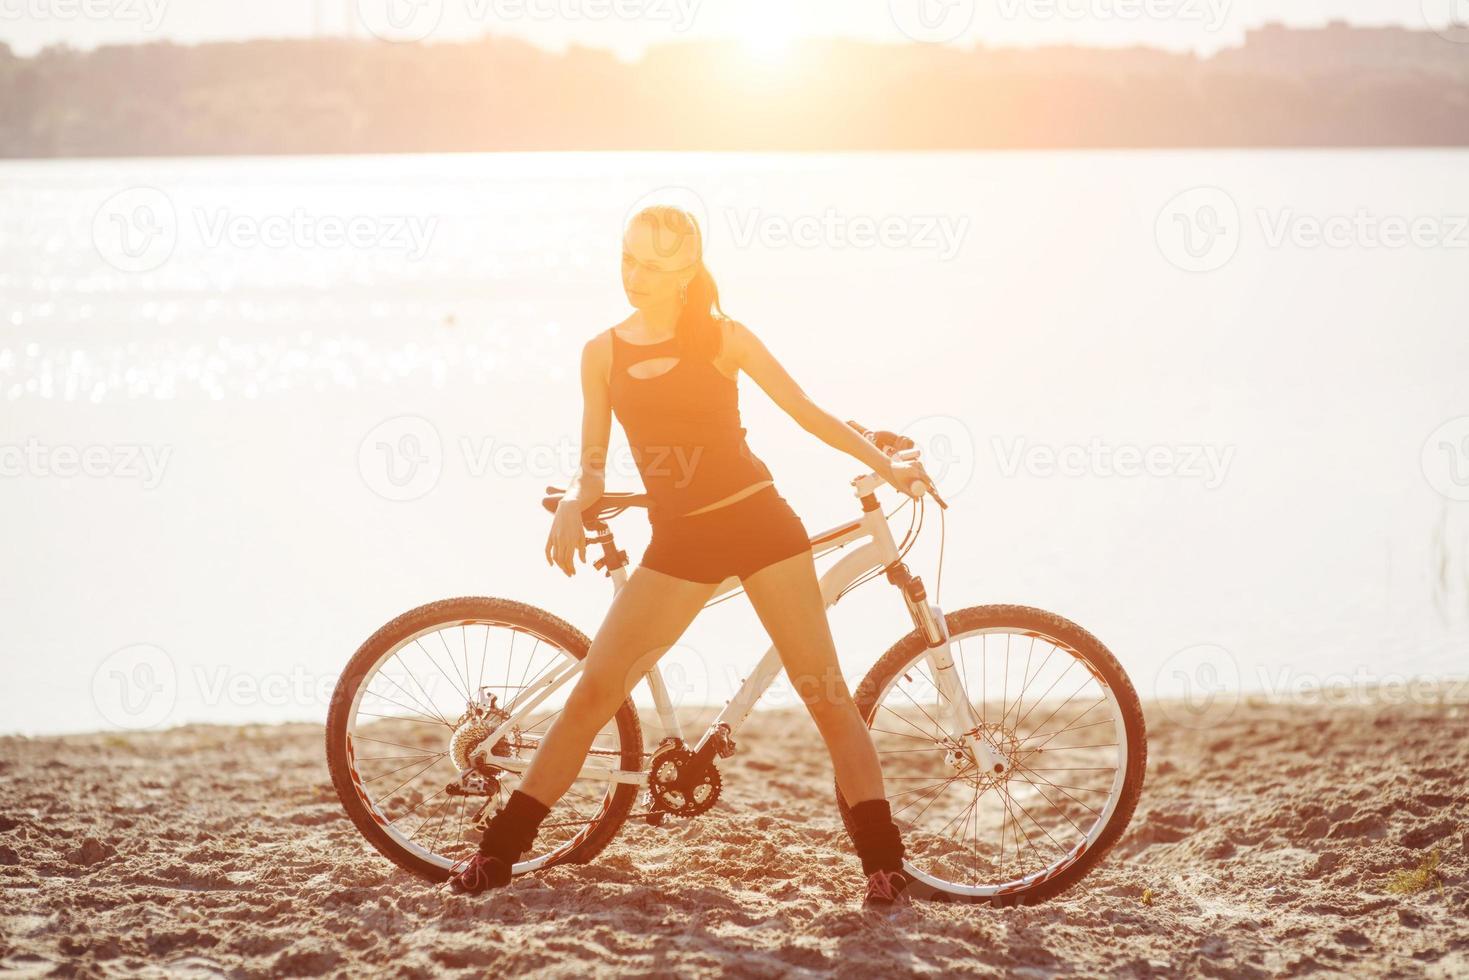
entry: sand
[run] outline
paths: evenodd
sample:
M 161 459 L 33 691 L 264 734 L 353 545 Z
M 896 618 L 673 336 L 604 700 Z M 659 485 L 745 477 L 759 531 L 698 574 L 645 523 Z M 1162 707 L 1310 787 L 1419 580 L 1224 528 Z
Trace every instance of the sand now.
M 860 869 L 833 809 L 829 760 L 803 714 L 757 713 L 726 768 L 724 797 L 709 814 L 656 829 L 635 821 L 593 864 L 547 871 L 480 898 L 455 897 L 412 878 L 369 849 L 344 816 L 328 779 L 318 727 L 190 727 L 155 733 L 0 739 L 0 969 L 20 975 L 440 975 L 635 976 L 976 975 L 1067 976 L 1469 975 L 1469 705 L 1335 706 L 1243 703 L 1202 725 L 1163 705 L 1148 705 L 1152 766 L 1137 817 L 1111 857 L 1081 885 L 1046 905 L 1016 909 L 925 904 L 885 915 L 859 909 Z M 1389 891 L 1395 872 L 1417 867 L 1436 852 L 1440 864 L 1416 894 Z

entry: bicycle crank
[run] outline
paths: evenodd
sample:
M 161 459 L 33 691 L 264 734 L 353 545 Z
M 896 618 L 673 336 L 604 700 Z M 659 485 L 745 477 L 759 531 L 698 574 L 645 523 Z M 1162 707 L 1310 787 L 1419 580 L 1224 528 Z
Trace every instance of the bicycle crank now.
M 648 783 L 648 789 L 652 811 L 649 815 L 649 822 L 657 822 L 652 818 L 663 813 L 681 817 L 694 817 L 709 810 L 720 797 L 721 779 L 718 769 L 710 762 L 701 763 L 690 749 L 677 745 L 669 745 L 656 750 L 650 761 Z

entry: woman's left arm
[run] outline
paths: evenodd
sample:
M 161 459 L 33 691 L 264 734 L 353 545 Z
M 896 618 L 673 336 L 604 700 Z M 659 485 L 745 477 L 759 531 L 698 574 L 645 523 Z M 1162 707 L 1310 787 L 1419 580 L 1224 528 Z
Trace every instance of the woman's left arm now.
M 914 497 L 922 495 L 909 489 L 915 480 L 930 481 L 919 463 L 895 462 L 888 454 L 867 439 L 858 431 L 815 403 L 751 330 L 737 321 L 731 321 L 730 351 L 739 368 L 747 373 L 771 399 L 804 429 L 829 445 L 850 455 L 867 465 L 898 489 Z

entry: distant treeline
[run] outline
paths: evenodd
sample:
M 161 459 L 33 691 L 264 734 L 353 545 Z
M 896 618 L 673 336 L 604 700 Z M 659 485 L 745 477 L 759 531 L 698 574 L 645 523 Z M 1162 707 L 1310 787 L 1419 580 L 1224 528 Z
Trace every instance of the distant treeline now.
M 575 48 L 561 55 L 503 38 L 421 45 L 339 40 L 113 46 L 87 52 L 55 47 L 22 59 L 0 44 L 0 157 L 35 157 L 509 150 L 914 150 L 971 148 L 1469 145 L 1469 48 L 1430 32 L 1333 26 L 1319 31 L 1272 27 L 1250 32 L 1245 45 L 1206 58 L 1147 49 L 975 49 L 830 41 L 799 44 L 780 65 L 749 62 L 738 45 L 694 42 L 656 47 L 637 63 L 624 63 L 606 52 Z

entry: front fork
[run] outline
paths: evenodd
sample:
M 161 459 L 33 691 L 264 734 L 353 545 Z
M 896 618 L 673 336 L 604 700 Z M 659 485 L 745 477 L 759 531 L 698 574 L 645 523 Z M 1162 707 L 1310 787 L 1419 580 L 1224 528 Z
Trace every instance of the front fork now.
M 950 652 L 951 641 L 945 616 L 940 608 L 927 602 L 926 590 L 920 578 L 912 574 L 903 562 L 895 562 L 887 571 L 887 579 L 899 588 L 917 631 L 927 645 L 926 655 L 942 705 L 941 710 L 965 753 L 974 761 L 980 772 L 999 775 L 1007 771 L 1010 762 L 991 743 L 980 716 L 967 696 Z

